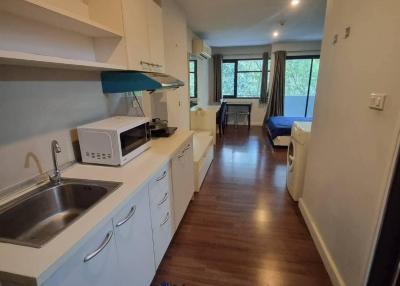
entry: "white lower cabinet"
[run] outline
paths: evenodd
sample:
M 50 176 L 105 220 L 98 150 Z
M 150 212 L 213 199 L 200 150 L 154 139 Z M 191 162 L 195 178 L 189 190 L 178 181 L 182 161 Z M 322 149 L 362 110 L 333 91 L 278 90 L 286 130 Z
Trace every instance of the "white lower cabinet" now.
M 88 238 L 85 243 L 52 274 L 41 286 L 107 286 L 111 285 L 118 286 L 149 286 L 160 263 L 185 212 L 194 192 L 193 169 L 193 156 L 192 139 L 186 142 L 173 159 L 160 169 L 155 176 L 151 179 L 129 199 L 117 214 L 99 230 Z
M 134 196 L 117 215 L 113 219 L 115 231 L 115 238 L 117 247 L 119 274 L 122 286 L 149 286 L 155 274 L 155 268 L 151 222 L 149 207 L 149 198 L 146 186 L 137 192 Z
M 172 159 L 172 177 L 173 195 L 174 223 L 176 228 L 178 227 L 183 217 L 193 195 L 194 191 L 194 174 L 193 153 L 192 138 L 184 144 L 184 145 Z
M 156 267 L 158 267 L 170 243 L 174 233 L 173 216 L 171 197 L 171 188 L 170 169 L 168 164 L 162 168 L 154 178 L 152 178 L 149 184 L 150 207 L 152 219 L 152 224 L 154 247 L 154 252 Z
M 157 269 L 161 262 L 163 257 L 167 250 L 172 238 L 173 234 L 172 215 L 168 210 L 164 216 L 157 223 L 153 224 L 154 247 L 154 252 L 156 265 Z
M 99 286 L 120 285 L 120 276 L 117 261 L 117 254 L 114 234 L 112 222 L 110 221 L 100 230 L 90 237 L 84 245 L 70 258 L 48 279 L 41 285 L 48 286 L 83 286 L 94 285 Z

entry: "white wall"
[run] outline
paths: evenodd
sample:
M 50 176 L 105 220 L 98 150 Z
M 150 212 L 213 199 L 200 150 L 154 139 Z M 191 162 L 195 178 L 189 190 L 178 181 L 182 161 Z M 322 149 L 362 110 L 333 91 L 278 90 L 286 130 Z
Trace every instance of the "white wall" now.
M 399 79 L 400 45 L 400 2 L 396 0 L 381 1 L 369 0 L 362 1 L 350 0 L 328 0 L 325 34 L 322 48 L 321 63 L 314 116 L 314 120 L 304 188 L 304 196 L 300 204 L 303 213 L 329 271 L 336 285 L 358 286 L 364 284 L 371 258 L 390 177 L 397 137 L 400 125 L 400 83 Z M 384 112 L 368 109 L 369 96 L 373 92 L 383 92 L 388 94 Z M 344 31 L 348 25 L 352 29 L 350 38 L 344 39 Z M 339 41 L 336 45 L 332 44 L 334 34 L 339 34 Z
M 308 42 L 295 42 L 277 43 L 273 44 L 271 48 L 271 52 L 274 53 L 274 52 L 282 50 L 287 51 L 289 56 L 301 56 L 314 55 L 318 55 L 320 54 L 321 46 L 321 41 L 310 41 Z
M 190 114 L 189 112 L 190 106 L 188 84 L 188 58 L 187 25 L 185 15 L 181 7 L 173 0 L 164 0 L 162 3 L 164 31 L 165 63 L 165 72 L 181 80 L 185 83 L 185 86 L 173 91 L 167 91 L 168 120 L 170 126 L 175 126 L 182 129 L 187 130 L 190 128 Z
M 213 48 L 213 54 L 221 54 L 225 59 L 234 58 L 261 58 L 264 52 L 269 52 L 271 59 L 271 72 L 269 82 L 269 86 L 272 82 L 274 57 L 273 52 L 280 50 L 286 50 L 290 56 L 305 55 L 315 55 L 320 53 L 321 41 L 313 41 L 311 42 L 276 43 L 272 45 L 256 46 L 235 47 Z M 258 99 L 227 99 L 228 102 L 252 102 L 252 110 L 251 119 L 252 125 L 262 126 L 266 111 L 266 104 L 260 104 Z M 212 61 L 210 61 L 209 94 L 209 104 L 212 104 L 213 88 L 213 78 Z M 247 124 L 243 120 L 242 124 Z
M 50 141 L 57 138 L 63 150 L 60 157 L 62 164 L 75 159 L 72 144 L 76 139 L 73 131 L 76 127 L 85 123 L 103 118 L 115 113 L 124 113 L 126 105 L 120 108 L 120 96 L 105 96 L 102 92 L 99 72 L 83 72 L 49 69 L 7 66 L 0 66 L 0 128 L 1 132 L 0 143 L 0 154 L 2 165 L 0 169 L 0 191 L 5 188 L 52 169 L 52 165 L 50 149 Z M 36 157 L 38 164 L 34 163 L 33 157 Z M 28 165 L 26 162 L 30 156 Z
M 188 50 L 191 59 L 197 60 L 197 99 L 194 99 L 200 107 L 204 107 L 208 105 L 209 93 L 209 78 L 210 60 L 205 59 L 199 56 L 193 55 L 192 47 L 192 43 L 193 39 L 199 39 L 199 37 L 193 33 L 189 28 L 188 30 Z

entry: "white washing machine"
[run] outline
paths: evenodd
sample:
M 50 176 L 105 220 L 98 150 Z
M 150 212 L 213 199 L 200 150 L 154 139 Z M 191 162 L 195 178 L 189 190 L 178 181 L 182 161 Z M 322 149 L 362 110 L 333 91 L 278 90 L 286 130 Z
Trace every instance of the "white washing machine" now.
M 288 148 L 287 159 L 287 188 L 293 200 L 298 201 L 302 195 L 306 165 L 307 151 L 308 144 L 311 132 L 312 122 L 294 122 L 291 133 L 291 140 Z

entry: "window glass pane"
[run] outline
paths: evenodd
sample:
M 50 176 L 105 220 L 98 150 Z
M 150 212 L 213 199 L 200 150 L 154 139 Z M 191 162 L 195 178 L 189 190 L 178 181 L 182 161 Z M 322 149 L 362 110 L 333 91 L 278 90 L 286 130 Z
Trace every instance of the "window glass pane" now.
M 310 87 L 309 100 L 307 111 L 307 117 L 313 117 L 314 105 L 315 101 L 317 84 L 319 69 L 320 59 L 314 59 L 313 62 L 312 70 Z
M 262 71 L 262 60 L 239 60 L 238 63 L 238 71 Z
M 260 95 L 261 81 L 261 72 L 249 72 L 241 73 L 239 72 L 237 76 L 237 96 L 240 97 L 259 97 Z
M 235 67 L 235 63 L 223 63 L 222 66 L 222 93 L 223 95 L 232 96 L 234 95 L 234 77 Z
M 189 71 L 191 72 L 195 72 L 195 62 L 194 61 L 190 61 L 189 64 Z
M 194 73 L 190 73 L 189 81 L 189 85 L 190 97 L 194 97 L 196 96 L 195 91 L 195 75 Z
M 305 116 L 305 111 L 307 98 L 309 79 L 310 70 L 311 66 L 311 59 L 288 59 L 286 62 L 285 87 L 284 110 L 284 116 Z

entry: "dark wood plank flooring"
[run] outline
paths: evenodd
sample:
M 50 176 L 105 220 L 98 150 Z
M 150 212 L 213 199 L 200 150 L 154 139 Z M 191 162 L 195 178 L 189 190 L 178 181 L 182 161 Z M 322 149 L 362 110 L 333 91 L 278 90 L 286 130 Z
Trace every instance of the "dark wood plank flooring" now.
M 205 285 L 237 286 L 248 285 L 308 285 L 332 285 L 296 204 L 291 199 L 286 190 L 285 184 L 286 176 L 286 149 L 273 150 L 262 127 L 252 127 L 249 132 L 246 127 L 228 127 L 224 138 L 218 142 L 214 160 L 200 192 L 191 203 L 181 224 L 157 272 L 153 285 L 159 285 L 165 281 L 178 286 Z

